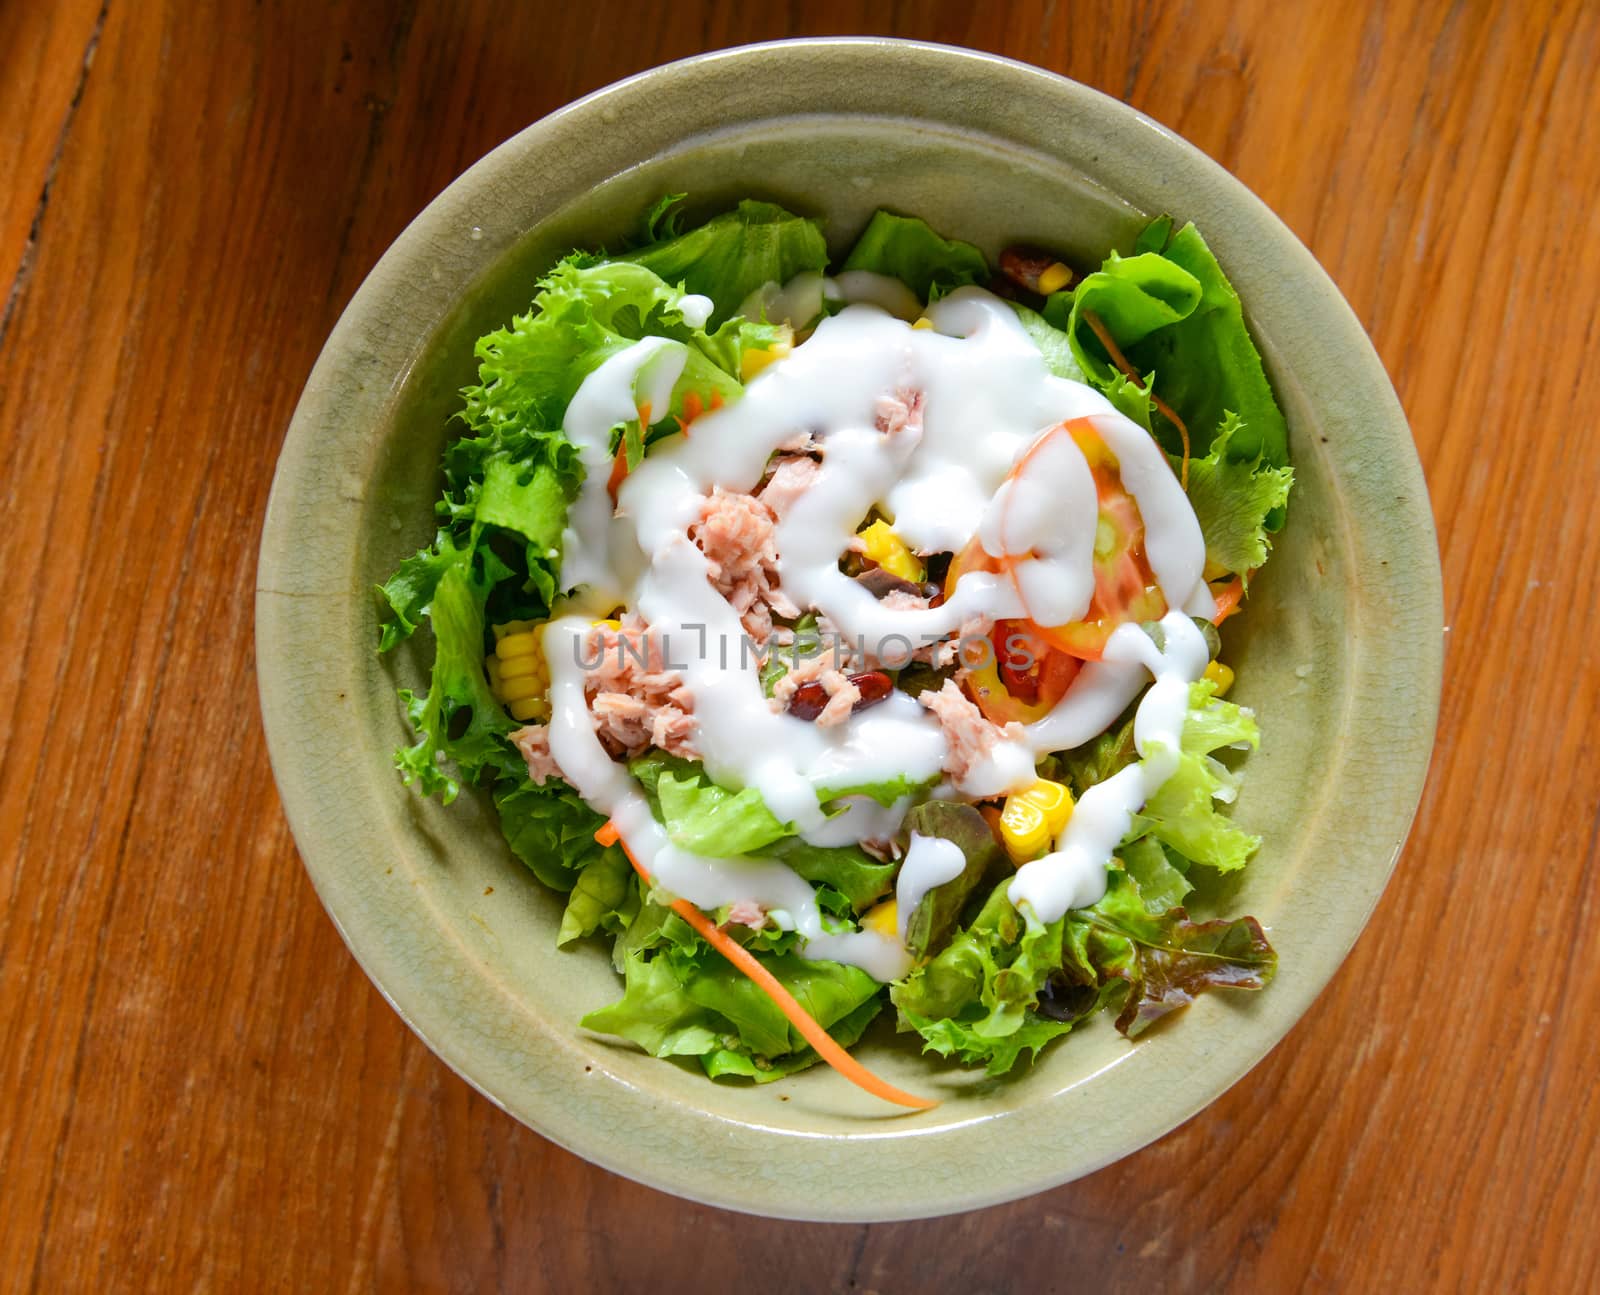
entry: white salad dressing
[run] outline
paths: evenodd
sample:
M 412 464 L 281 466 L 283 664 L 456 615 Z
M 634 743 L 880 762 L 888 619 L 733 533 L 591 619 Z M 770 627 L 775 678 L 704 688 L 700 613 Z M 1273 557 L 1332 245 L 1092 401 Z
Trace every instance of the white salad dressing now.
M 664 416 L 687 354 L 681 343 L 649 338 L 610 358 L 584 380 L 564 420 L 587 474 L 564 537 L 563 584 L 594 587 L 573 606 L 628 605 L 651 626 L 694 698 L 695 741 L 710 777 L 727 787 L 756 787 L 771 810 L 815 845 L 881 839 L 895 833 L 910 801 L 885 809 L 857 798 L 833 818 L 821 804 L 863 785 L 936 779 L 949 755 L 935 718 L 901 691 L 830 728 L 771 710 L 736 610 L 708 581 L 708 559 L 686 535 L 712 489 L 755 490 L 773 452 L 800 432 L 811 432 L 824 453 L 818 477 L 781 520 L 775 534 L 783 590 L 889 665 L 901 664 L 917 646 L 956 633 L 967 619 L 1025 616 L 1024 601 L 1072 621 L 1089 605 L 1097 508 L 1090 470 L 1069 435 L 1040 435 L 1068 419 L 1092 415 L 1141 511 L 1152 569 L 1171 607 L 1199 606 L 1205 550 L 1197 522 L 1158 445 L 1089 386 L 1054 377 L 1008 305 L 978 288 L 960 289 L 926 311 L 933 328 L 909 328 L 921 306 L 897 280 L 852 274 L 761 292 L 761 310 L 803 312 L 823 295 L 863 301 L 819 322 L 814 335 L 752 379 L 739 400 L 696 419 L 689 435 L 662 440 L 620 485 L 614 517 L 608 490 L 610 430 L 648 410 Z M 1135 626 L 1118 630 L 1103 662 L 1086 666 L 1052 712 L 977 761 L 957 790 L 974 797 L 1002 794 L 1032 781 L 1036 755 L 1077 745 L 1101 732 L 1140 689 L 1147 667 L 1159 680 L 1140 708 L 1138 786 L 1083 799 L 1056 853 L 1026 866 L 1011 888 L 1042 917 L 1097 884 L 1130 816 L 1159 783 L 1160 749 L 1184 718 L 1173 689 L 1205 667 L 1205 642 L 1184 615 L 1172 614 L 1164 654 Z M 610 817 L 634 856 L 662 887 L 708 909 L 753 899 L 805 936 L 808 955 L 858 965 L 880 978 L 904 961 L 904 948 L 873 932 L 826 932 L 809 885 L 776 861 L 701 859 L 671 844 L 633 779 L 604 752 L 587 713 L 580 665 L 586 617 L 555 619 L 543 637 L 552 680 L 551 755 L 588 804 Z M 838 570 L 838 560 L 872 506 L 890 515 L 896 534 L 919 552 L 960 551 L 977 535 L 989 552 L 1012 557 L 1014 577 L 969 571 L 936 609 L 894 609 Z M 907 858 L 900 886 L 938 870 Z
M 896 894 L 897 910 L 897 929 L 900 940 L 904 941 L 911 916 L 927 892 L 961 875 L 966 865 L 966 856 L 959 846 L 946 838 L 925 836 L 913 833 L 910 838 L 906 856 L 897 880 Z
M 1134 738 L 1141 759 L 1083 793 L 1053 852 L 1024 865 L 1010 885 L 1008 896 L 1020 909 L 1025 903 L 1042 922 L 1053 922 L 1068 910 L 1093 905 L 1106 890 L 1106 864 L 1130 827 L 1132 818 L 1177 769 L 1181 753 L 1181 736 L 1190 684 L 1201 676 L 1210 657 L 1205 639 L 1188 616 L 1181 612 L 1169 612 L 1160 622 L 1166 642 L 1161 651 L 1139 625 L 1125 624 L 1112 633 L 1104 654 L 1108 660 L 1147 668 L 1155 679 L 1135 713 Z

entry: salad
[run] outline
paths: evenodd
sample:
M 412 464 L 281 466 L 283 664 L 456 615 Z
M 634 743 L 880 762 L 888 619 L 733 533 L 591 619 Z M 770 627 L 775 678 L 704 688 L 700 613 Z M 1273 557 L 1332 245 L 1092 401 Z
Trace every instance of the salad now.
M 1255 918 L 1192 919 L 1185 906 L 1247 863 L 1260 842 L 1224 814 L 1240 786 L 1234 753 L 1258 744 L 1254 713 L 1232 702 L 1217 627 L 1238 612 L 1284 518 L 1291 485 L 1286 428 L 1229 282 L 1195 227 L 1163 217 L 1088 274 L 1033 246 L 1008 247 L 997 263 L 915 218 L 880 210 L 837 264 L 817 221 L 756 200 L 686 228 L 679 194 L 655 205 L 626 249 L 572 252 L 539 282 L 529 311 L 477 342 L 478 382 L 463 391 L 462 434 L 444 451 L 436 538 L 380 587 L 383 652 L 430 621 L 435 651 L 426 693 L 400 692 L 417 740 L 395 756 L 405 782 L 448 803 L 466 782 L 492 795 L 510 850 L 566 900 L 557 940 L 609 939 L 621 996 L 580 1023 L 664 1057 L 696 1058 L 708 1076 L 769 1081 L 825 1060 L 862 1087 L 909 1107 L 933 1104 L 875 1078 L 847 1051 L 883 1012 L 936 1054 L 1001 1075 L 1103 1009 L 1130 1038 L 1211 987 L 1264 988 L 1277 958 Z

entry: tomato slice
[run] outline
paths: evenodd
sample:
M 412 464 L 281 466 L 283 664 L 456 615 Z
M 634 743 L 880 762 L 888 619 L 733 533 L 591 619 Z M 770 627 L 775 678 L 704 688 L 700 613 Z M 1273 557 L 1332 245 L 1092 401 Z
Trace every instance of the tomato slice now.
M 1089 419 L 1075 419 L 1063 425 L 1086 457 L 1094 481 L 1099 509 L 1093 557 L 1094 590 L 1087 613 L 1081 620 L 1058 626 L 1040 627 L 1039 632 L 1053 646 L 1075 658 L 1099 660 L 1112 633 L 1123 623 L 1157 620 L 1167 612 L 1167 604 L 1146 555 L 1144 527 L 1137 503 L 1121 482 L 1118 462 Z
M 1041 719 L 1055 707 L 1080 672 L 1082 661 L 1052 647 L 1035 624 L 1028 621 L 1009 620 L 997 622 L 981 661 L 970 660 L 966 689 L 987 719 L 1002 725 L 1013 720 L 1025 724 Z

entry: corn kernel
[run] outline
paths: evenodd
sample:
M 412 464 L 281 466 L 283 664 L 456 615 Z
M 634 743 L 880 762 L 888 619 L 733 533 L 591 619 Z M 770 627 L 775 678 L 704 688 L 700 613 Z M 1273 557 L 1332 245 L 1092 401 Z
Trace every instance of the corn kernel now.
M 1039 778 L 1030 786 L 1015 796 L 1038 806 L 1044 816 L 1048 832 L 1052 839 L 1058 837 L 1064 829 L 1074 810 L 1074 803 L 1069 789 L 1061 783 Z
M 593 626 L 597 628 L 605 628 L 615 632 L 619 632 L 621 628 L 620 619 L 614 618 L 600 619 L 593 622 Z
M 1000 817 L 1000 831 L 1002 842 L 1012 862 L 1019 865 L 1036 857 L 1048 847 L 1051 838 L 1044 811 L 1032 801 L 1014 795 L 1008 797 Z
M 548 681 L 537 676 L 526 676 L 520 678 L 504 680 L 501 687 L 499 698 L 503 703 L 507 704 L 533 697 L 543 697 L 548 691 Z
M 793 332 L 786 324 L 781 331 L 782 335 L 770 348 L 754 349 L 744 351 L 741 357 L 740 370 L 741 381 L 747 382 L 771 364 L 789 355 L 793 349 Z
M 508 704 L 508 708 L 513 718 L 523 722 L 548 719 L 550 714 L 548 702 L 544 695 L 522 699 Z
M 528 677 L 548 677 L 542 658 L 530 655 L 497 660 L 498 673 L 503 684 L 519 678 Z
M 1230 690 L 1235 678 L 1234 670 L 1219 661 L 1212 661 L 1207 666 L 1202 677 L 1214 684 L 1214 696 L 1223 697 Z
M 497 643 L 506 636 L 520 634 L 539 629 L 542 622 L 531 620 L 517 620 L 496 625 L 491 628 Z
M 865 914 L 861 919 L 862 928 L 874 931 L 885 936 L 894 937 L 898 935 L 898 901 L 892 897 L 879 903 Z
M 902 579 L 919 584 L 925 580 L 925 568 L 886 522 L 878 520 L 859 533 L 864 555 L 889 573 Z
M 934 327 L 932 322 L 928 317 L 924 316 L 915 321 L 911 327 L 916 330 L 930 330 Z
M 530 631 L 509 635 L 501 639 L 496 646 L 496 654 L 504 665 L 513 658 L 532 657 L 539 653 L 540 643 L 538 634 Z
M 1072 270 L 1060 261 L 1053 263 L 1040 274 L 1038 282 L 1039 293 L 1049 295 L 1061 290 L 1069 284 L 1072 278 Z

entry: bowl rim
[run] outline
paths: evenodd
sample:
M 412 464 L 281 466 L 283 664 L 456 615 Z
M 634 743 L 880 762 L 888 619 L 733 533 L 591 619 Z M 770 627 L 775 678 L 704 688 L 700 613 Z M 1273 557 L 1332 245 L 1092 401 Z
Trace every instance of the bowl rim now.
M 1342 295 L 1297 237 L 1240 181 L 1175 133 L 1114 98 L 1041 68 L 965 48 L 880 37 L 827 37 L 768 42 L 708 52 L 644 71 L 590 93 L 512 135 L 440 192 L 391 244 L 348 303 L 311 372 L 280 452 L 262 532 L 256 590 L 256 647 L 263 726 L 284 809 L 308 873 L 340 937 L 385 999 L 431 1050 L 489 1100 L 552 1141 L 605 1168 L 668 1192 L 732 1210 L 799 1219 L 857 1221 L 926 1217 L 1001 1203 L 1058 1185 L 1134 1152 L 1188 1119 L 1243 1077 L 1298 1021 L 1346 956 L 1383 892 L 1421 799 L 1437 721 L 1442 665 L 1443 584 L 1428 497 L 1405 417 L 1378 355 Z M 855 71 L 887 58 L 898 73 L 971 74 L 1103 119 L 1111 133 L 1142 135 L 1185 182 L 1204 186 L 1208 200 L 1242 215 L 1273 258 L 1314 282 L 1330 346 L 1347 361 L 1374 408 L 1392 479 L 1407 489 L 1395 512 L 1415 540 L 1406 559 L 1404 602 L 1417 614 L 1398 651 L 1409 672 L 1400 685 L 1414 717 L 1417 751 L 1390 780 L 1394 791 L 1366 869 L 1367 901 L 1342 914 L 1341 938 L 1324 950 L 1297 1000 L 1279 1003 L 1270 1027 L 1252 1033 L 1248 1047 L 1208 1064 L 1206 1086 L 1093 1138 L 1066 1168 L 1040 1161 L 1019 1176 L 993 1174 L 978 1181 L 910 1181 L 831 1160 L 828 1172 L 857 1184 L 869 1204 L 816 1201 L 783 1175 L 739 1178 L 645 1148 L 605 1122 L 641 1095 L 622 1094 L 590 1120 L 574 1120 L 546 1087 L 506 1085 L 503 1075 L 486 1075 L 481 1050 L 432 998 L 416 967 L 379 937 L 380 905 L 346 883 L 343 864 L 362 849 L 333 828 L 329 753 L 306 735 L 303 655 L 280 650 L 297 642 L 292 600 L 349 600 L 348 586 L 299 567 L 300 500 L 319 440 L 333 419 L 331 392 L 349 379 L 349 363 L 405 278 L 470 194 L 490 186 L 495 175 L 541 149 L 560 148 L 586 124 L 625 109 L 675 79 L 747 75 L 778 59 L 818 59 Z M 730 1138 L 769 1139 L 774 1130 L 731 1123 L 707 1113 Z M 409 362 L 381 355 L 375 375 L 399 388 Z M 886 1128 L 882 1139 L 867 1132 L 881 1152 L 909 1131 Z M 962 1132 L 964 1124 L 926 1130 L 930 1139 Z M 661 1113 L 646 1099 L 634 1116 Z M 1391 565 L 1384 579 L 1399 581 L 1402 569 Z

